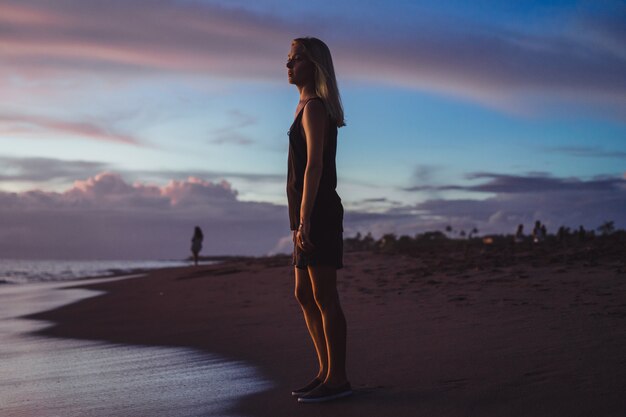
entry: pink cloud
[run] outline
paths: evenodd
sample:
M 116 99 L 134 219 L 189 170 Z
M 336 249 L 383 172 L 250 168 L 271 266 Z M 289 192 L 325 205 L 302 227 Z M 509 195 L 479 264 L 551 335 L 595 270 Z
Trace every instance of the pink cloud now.
M 44 11 L 35 7 L 22 4 L 12 4 L 7 3 L 0 5 L 0 22 L 4 23 L 31 24 L 45 24 L 50 25 L 63 23 L 64 19 L 60 16 L 52 13 L 48 10 Z
M 139 77 L 164 73 L 215 78 L 284 81 L 282 66 L 290 39 L 300 34 L 320 32 L 301 15 L 289 21 L 267 14 L 262 15 L 241 9 L 231 9 L 203 3 L 141 0 L 130 2 L 60 1 L 53 3 L 32 1 L 5 1 L 0 6 L 3 29 L 3 68 L 0 72 L 0 83 L 10 84 L 15 76 L 43 80 L 70 75 L 77 80 L 81 75 L 98 73 L 110 77 Z M 354 28 L 344 29 L 345 25 L 332 17 L 317 16 L 322 37 L 330 38 L 341 78 L 433 91 L 467 99 L 509 111 L 532 112 L 537 104 L 555 106 L 562 102 L 607 108 L 618 117 L 624 117 L 625 87 L 621 76 L 626 70 L 623 53 L 613 19 L 581 17 L 565 21 L 559 35 L 534 33 L 496 27 L 459 27 L 458 22 L 420 22 L 417 15 L 414 27 L 399 33 L 388 31 L 383 35 L 367 29 Z
M 41 16 L 49 16 L 52 22 L 57 15 L 62 15 L 66 20 L 63 26 L 56 24 L 45 25 L 7 19 L 2 23 L 9 29 L 3 39 L 3 57 L 19 67 L 40 65 L 53 67 L 57 64 L 65 65 L 70 72 L 74 63 L 79 68 L 97 71 L 126 68 L 126 72 L 165 71 L 202 72 L 211 71 L 213 75 L 241 75 L 251 70 L 239 60 L 235 65 L 232 57 L 242 58 L 247 56 L 251 64 L 258 63 L 272 51 L 280 50 L 283 54 L 289 37 L 285 37 L 285 26 L 281 21 L 264 18 L 240 11 L 233 12 L 217 7 L 161 1 L 141 1 L 125 2 L 123 8 L 110 3 L 63 1 L 52 4 L 39 3 L 36 7 Z M 23 7 L 22 2 L 9 5 L 0 5 L 0 15 L 9 7 L 14 15 Z M 274 46 L 267 39 L 282 40 Z M 254 70 L 269 68 L 265 65 Z
M 115 132 L 111 129 L 97 124 L 87 122 L 58 120 L 49 117 L 18 114 L 0 114 L 0 132 L 11 133 L 17 132 L 21 133 L 43 131 L 49 131 L 83 137 L 101 141 L 125 144 L 138 146 L 142 144 L 136 137 Z
M 76 181 L 71 188 L 61 193 L 34 190 L 20 193 L 0 192 L 0 252 L 6 257 L 26 258 L 105 259 L 166 259 L 186 257 L 189 253 L 189 242 L 194 226 L 200 225 L 205 233 L 205 254 L 240 254 L 257 255 L 267 253 L 288 230 L 286 207 L 271 204 L 239 201 L 235 191 L 227 181 L 213 182 L 191 177 L 183 181 L 171 181 L 165 185 L 127 183 L 118 173 L 104 172 L 85 180 Z
M 558 37 L 520 32 L 512 33 L 493 27 L 488 30 L 462 30 L 444 25 L 445 30 L 426 28 L 416 31 L 411 38 L 401 37 L 386 39 L 361 39 L 368 47 L 356 47 L 360 39 L 344 39 L 339 45 L 338 62 L 344 64 L 343 69 L 358 78 L 377 83 L 437 92 L 454 97 L 459 97 L 516 113 L 533 113 L 538 105 L 542 108 L 564 102 L 594 106 L 605 106 L 619 118 L 626 116 L 623 99 L 626 89 L 618 74 L 626 70 L 626 62 L 606 53 L 578 33 L 573 33 L 569 36 Z
M 200 208 L 207 205 L 229 204 L 237 201 L 237 193 L 227 181 L 213 182 L 194 177 L 190 177 L 185 181 L 172 180 L 167 184 L 163 186 L 139 183 L 129 184 L 119 174 L 110 172 L 103 172 L 85 180 L 75 181 L 73 187 L 61 194 L 49 193 L 49 195 L 58 196 L 60 203 L 66 205 L 73 205 L 79 202 L 84 205 L 101 208 L 108 208 L 135 207 L 161 209 L 166 208 L 170 209 L 196 206 Z
M 103 172 L 86 180 L 75 181 L 73 187 L 60 195 L 61 203 L 65 207 L 77 205 L 99 209 L 109 209 L 136 208 L 151 209 L 166 208 L 170 203 L 169 199 L 161 193 L 159 186 L 138 184 L 132 185 L 125 182 L 119 174 L 107 172 Z
M 186 181 L 177 181 L 173 180 L 167 185 L 161 189 L 162 195 L 168 197 L 173 205 L 192 204 L 200 204 L 206 202 L 219 200 L 222 201 L 232 201 L 236 200 L 237 192 L 231 188 L 231 184 L 224 180 L 218 183 L 214 183 L 190 176 Z
M 205 254 L 233 254 L 262 255 L 271 252 L 289 252 L 290 244 L 286 207 L 267 203 L 242 201 L 237 198 L 237 193 L 227 181 L 209 181 L 194 177 L 161 185 L 141 183 L 130 183 L 117 173 L 104 172 L 85 180 L 76 181 L 72 187 L 61 193 L 34 190 L 20 193 L 0 192 L 0 253 L 5 257 L 25 258 L 106 259 L 167 259 L 188 257 L 191 234 L 196 224 L 203 228 L 205 236 Z M 614 220 L 617 228 L 626 226 L 626 177 L 599 179 L 571 185 L 572 179 L 500 176 L 483 174 L 478 175 L 485 183 L 472 189 L 477 192 L 487 190 L 493 193 L 493 197 L 482 199 L 430 199 L 414 206 L 396 205 L 383 212 L 366 212 L 358 208 L 346 211 L 344 222 L 345 235 L 372 232 L 376 238 L 389 232 L 410 235 L 428 230 L 443 230 L 449 223 L 456 230 L 478 228 L 481 233 L 512 233 L 519 222 L 529 225 L 539 218 L 553 233 L 559 226 L 595 228 L 605 221 Z

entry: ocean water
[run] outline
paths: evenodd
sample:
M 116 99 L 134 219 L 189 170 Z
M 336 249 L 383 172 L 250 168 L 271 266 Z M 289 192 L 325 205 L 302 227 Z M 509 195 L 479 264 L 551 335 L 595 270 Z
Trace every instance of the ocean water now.
M 40 337 L 31 333 L 51 324 L 22 318 L 26 315 L 55 308 L 62 305 L 98 295 L 98 291 L 72 288 L 73 282 L 34 282 L 29 285 L 0 285 L 0 415 L 4 417 L 32 416 L 53 417 L 91 416 L 96 417 L 136 416 L 179 417 L 202 416 L 231 417 L 230 408 L 241 397 L 269 388 L 271 383 L 260 376 L 255 368 L 246 363 L 229 361 L 214 355 L 192 349 L 151 346 L 122 345 L 91 341 Z M 104 280 L 87 280 L 94 283 Z
M 97 260 L 92 261 L 78 260 L 28 260 L 0 259 L 0 284 L 21 284 L 39 282 L 48 282 L 65 281 L 91 277 L 102 277 L 132 273 L 133 271 L 155 269 L 170 267 L 180 267 L 192 265 L 190 261 L 176 260 L 159 260 L 153 261 L 139 260 L 135 261 L 121 260 Z M 213 260 L 201 263 L 204 265 L 214 263 Z

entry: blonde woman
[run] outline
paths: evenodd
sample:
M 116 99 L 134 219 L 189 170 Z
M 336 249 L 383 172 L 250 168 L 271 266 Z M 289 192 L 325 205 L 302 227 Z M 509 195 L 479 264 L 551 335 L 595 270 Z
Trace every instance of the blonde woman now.
M 329 49 L 321 40 L 314 38 L 299 38 L 292 41 L 287 63 L 288 80 L 298 88 L 300 96 L 294 121 L 289 131 L 289 147 L 287 192 L 289 207 L 290 224 L 294 240 L 293 263 L 295 267 L 295 295 L 303 311 L 306 324 L 316 350 L 319 364 L 319 372 L 312 382 L 292 392 L 299 402 L 319 402 L 333 400 L 350 395 L 352 391 L 346 375 L 346 322 L 340 303 L 336 286 L 337 270 L 342 267 L 343 240 L 342 236 L 343 208 L 336 190 L 337 177 L 335 160 L 338 128 L 345 125 L 342 108 Z

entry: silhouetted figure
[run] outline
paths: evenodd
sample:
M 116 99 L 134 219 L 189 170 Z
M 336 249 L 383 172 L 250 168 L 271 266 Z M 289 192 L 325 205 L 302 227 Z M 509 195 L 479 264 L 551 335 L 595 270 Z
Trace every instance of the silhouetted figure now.
M 343 208 L 336 190 L 337 181 L 336 164 L 337 129 L 345 124 L 330 51 L 323 42 L 315 38 L 299 38 L 292 41 L 287 63 L 288 80 L 298 88 L 300 100 L 296 108 L 295 118 L 289 130 L 289 144 L 287 189 L 290 223 L 294 241 L 293 263 L 295 267 L 295 294 L 304 314 L 306 324 L 316 349 L 319 365 L 319 373 L 309 384 L 292 392 L 299 402 L 321 402 L 350 395 L 352 391 L 346 375 L 346 340 L 347 324 L 341 307 L 337 290 L 337 269 L 342 268 L 343 242 Z
M 583 242 L 586 240 L 587 234 L 586 230 L 585 229 L 582 225 L 580 225 L 578 231 L 578 236 L 580 241 Z
M 524 240 L 523 224 L 519 224 L 515 235 L 515 242 L 518 243 L 522 243 Z
M 538 243 L 544 240 L 545 236 L 545 225 L 542 229 L 541 221 L 537 220 L 534 227 L 532 234 L 534 243 Z
M 191 242 L 192 242 L 191 249 L 193 256 L 194 261 L 194 265 L 198 266 L 198 257 L 200 252 L 202 248 L 203 237 L 203 233 L 200 227 L 196 225 L 194 232 Z

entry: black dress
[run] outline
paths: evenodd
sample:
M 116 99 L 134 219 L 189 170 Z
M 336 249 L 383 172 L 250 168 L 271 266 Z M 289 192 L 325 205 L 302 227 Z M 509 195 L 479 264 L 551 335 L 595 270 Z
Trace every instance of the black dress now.
M 343 209 L 340 198 L 336 191 L 337 180 L 336 167 L 337 125 L 329 116 L 324 137 L 322 174 L 320 180 L 310 220 L 310 239 L 313 246 L 312 250 L 305 252 L 294 242 L 293 263 L 297 268 L 305 269 L 309 265 L 332 265 L 338 269 L 342 267 L 343 249 Z M 289 209 L 290 227 L 293 232 L 299 227 L 307 154 L 306 140 L 303 135 L 302 120 L 304 109 L 311 100 L 322 100 L 319 98 L 313 98 L 307 101 L 296 117 L 289 131 L 289 146 L 287 192 Z

